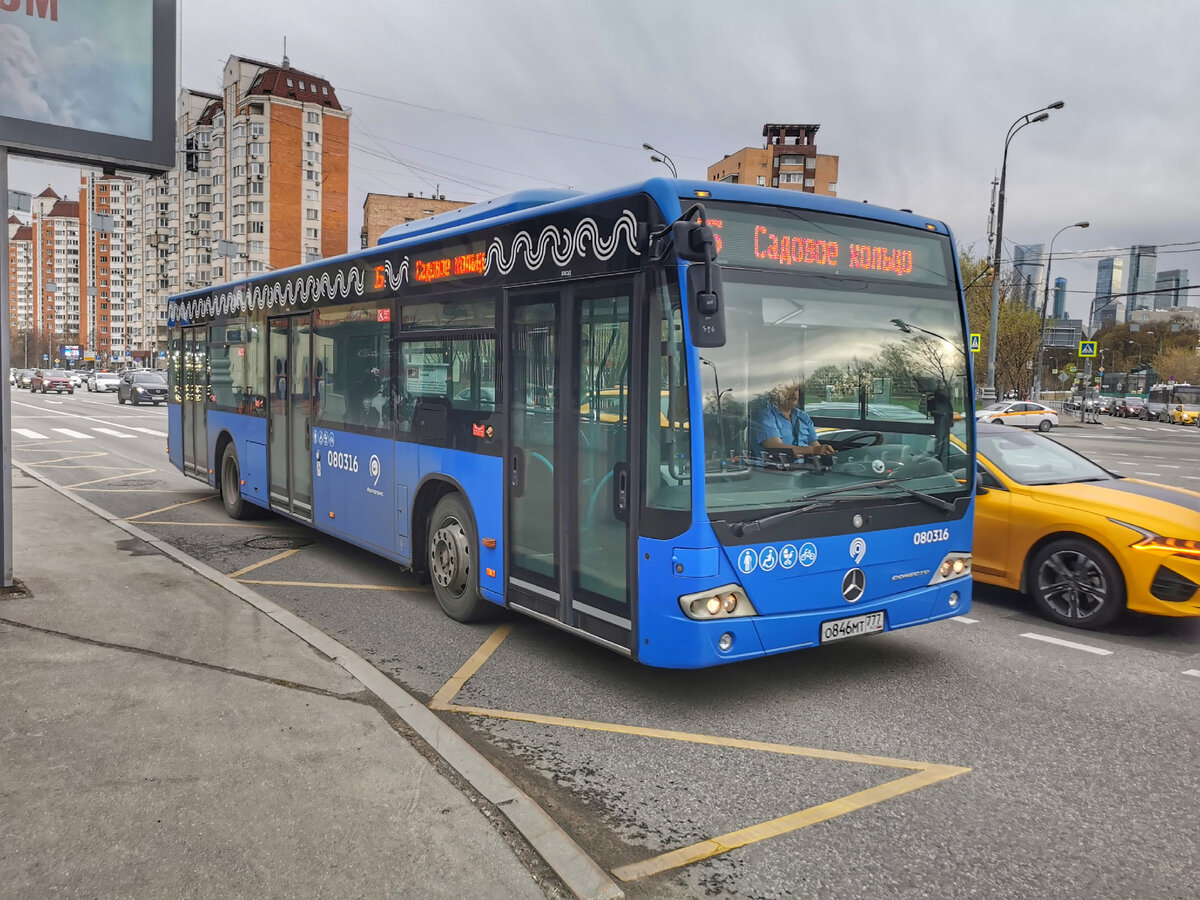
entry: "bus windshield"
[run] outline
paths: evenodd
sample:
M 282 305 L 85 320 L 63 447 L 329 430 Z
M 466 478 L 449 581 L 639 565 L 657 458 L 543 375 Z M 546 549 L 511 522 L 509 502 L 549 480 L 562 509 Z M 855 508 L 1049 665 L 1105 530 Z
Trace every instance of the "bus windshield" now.
M 727 343 L 722 347 L 701 351 L 701 370 L 707 507 L 713 518 L 728 520 L 736 513 L 802 506 L 808 497 L 838 489 L 839 501 L 879 503 L 912 496 L 896 484 L 951 499 L 969 489 L 961 450 L 971 448 L 967 360 L 963 320 L 953 286 L 923 286 L 727 268 L 723 272 Z M 832 455 L 795 457 L 764 447 L 772 425 L 799 423 L 792 443 L 807 445 L 805 416 L 790 413 L 780 396 L 790 390 L 798 394 L 798 405 L 813 423 L 817 441 L 834 449 Z M 863 485 L 861 498 L 851 487 Z

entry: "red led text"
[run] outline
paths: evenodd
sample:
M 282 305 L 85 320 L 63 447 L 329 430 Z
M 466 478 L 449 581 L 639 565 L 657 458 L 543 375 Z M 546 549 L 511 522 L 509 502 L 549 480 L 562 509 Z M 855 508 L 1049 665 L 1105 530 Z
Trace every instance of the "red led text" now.
M 418 282 L 428 283 L 453 276 L 472 275 L 483 275 L 486 267 L 486 255 L 482 252 L 428 261 L 417 260 L 414 267 L 414 279 Z
M 794 265 L 799 264 L 837 267 L 840 247 L 836 241 L 818 240 L 796 236 L 778 235 L 769 232 L 765 226 L 758 225 L 754 230 L 754 253 L 757 258 L 772 260 L 781 265 Z
M 901 276 L 909 274 L 913 271 L 913 254 L 912 250 L 893 249 L 863 244 L 850 244 L 850 268 L 889 272 Z

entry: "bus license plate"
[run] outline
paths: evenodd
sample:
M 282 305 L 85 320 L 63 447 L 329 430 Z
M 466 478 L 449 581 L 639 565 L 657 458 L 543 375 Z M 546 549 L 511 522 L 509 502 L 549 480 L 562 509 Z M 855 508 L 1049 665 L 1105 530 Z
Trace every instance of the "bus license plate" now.
M 863 615 L 842 619 L 829 621 L 822 623 L 820 638 L 822 644 L 847 638 L 872 633 L 883 632 L 885 625 L 885 614 L 883 610 Z

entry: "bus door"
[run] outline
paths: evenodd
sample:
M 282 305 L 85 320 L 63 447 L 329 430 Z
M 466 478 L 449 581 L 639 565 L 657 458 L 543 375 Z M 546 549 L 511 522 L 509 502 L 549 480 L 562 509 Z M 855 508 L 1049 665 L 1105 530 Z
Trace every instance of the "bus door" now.
M 268 318 L 269 344 L 268 348 L 271 396 L 268 418 L 270 504 L 271 508 L 312 521 L 312 402 L 311 349 L 312 315 L 307 314 Z
M 203 326 L 183 328 L 183 352 L 180 391 L 183 471 L 201 476 L 207 480 L 208 474 L 208 462 L 206 420 L 206 401 L 208 393 L 207 374 L 208 367 L 206 331 Z
M 630 455 L 632 407 L 641 409 L 638 366 L 633 365 L 633 278 L 625 278 L 509 293 L 506 333 L 510 374 L 508 479 L 507 600 L 510 605 L 576 629 L 606 644 L 631 650 L 634 628 L 630 579 L 634 510 Z

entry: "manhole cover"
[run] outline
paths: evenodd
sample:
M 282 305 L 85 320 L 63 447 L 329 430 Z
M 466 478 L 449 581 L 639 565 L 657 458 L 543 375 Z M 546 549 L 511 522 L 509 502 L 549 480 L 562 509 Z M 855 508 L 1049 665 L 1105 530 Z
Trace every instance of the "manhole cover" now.
M 296 549 L 313 544 L 315 542 L 311 539 L 296 537 L 272 536 L 263 536 L 253 538 L 246 542 L 245 546 L 256 549 L 267 550 L 279 550 Z

